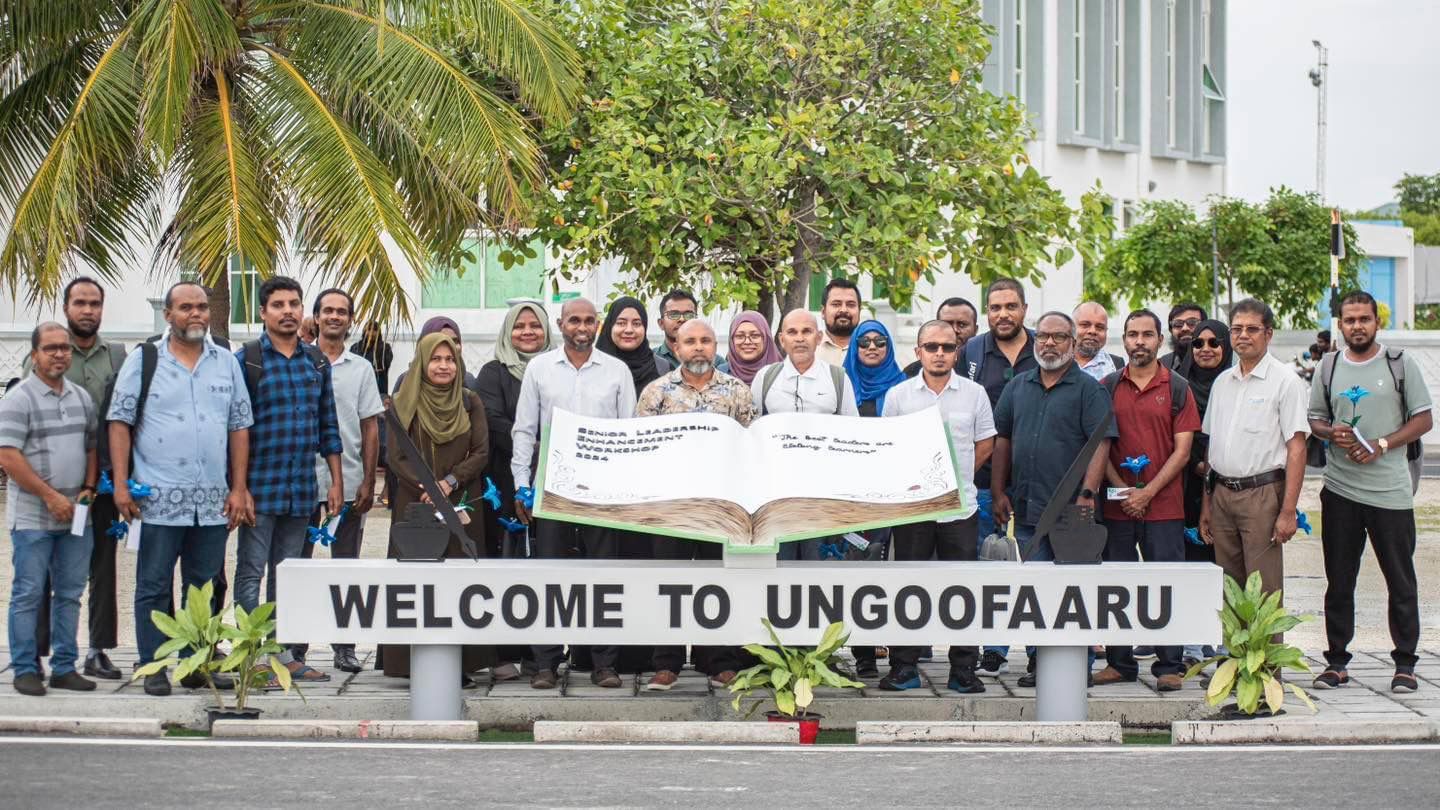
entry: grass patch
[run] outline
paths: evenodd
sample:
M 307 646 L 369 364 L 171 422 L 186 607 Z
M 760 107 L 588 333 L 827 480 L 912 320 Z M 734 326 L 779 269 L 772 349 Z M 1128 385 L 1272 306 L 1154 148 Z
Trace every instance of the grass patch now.
M 482 729 L 479 733 L 478 741 L 486 743 L 534 743 L 534 736 L 532 731 L 499 729 Z
M 176 726 L 172 726 L 165 729 L 164 737 L 187 738 L 207 738 L 211 737 L 211 732 L 204 730 L 200 730 Z
M 828 730 L 822 728 L 819 732 L 817 739 L 817 744 L 822 745 L 852 745 L 856 744 L 856 732 L 852 729 L 832 729 Z
M 1123 745 L 1170 745 L 1172 741 L 1170 731 L 1131 732 L 1123 732 Z

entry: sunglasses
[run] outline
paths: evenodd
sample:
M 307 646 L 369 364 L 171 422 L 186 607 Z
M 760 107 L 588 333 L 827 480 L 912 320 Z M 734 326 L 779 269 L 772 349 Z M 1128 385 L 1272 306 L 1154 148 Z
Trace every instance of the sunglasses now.
M 953 342 L 927 342 L 919 345 L 924 352 L 931 353 L 939 353 L 950 354 L 956 352 L 958 348 L 958 344 Z
M 857 342 L 859 348 L 886 348 L 888 345 L 888 340 L 880 336 L 867 336 L 860 338 Z
M 1212 338 L 1207 338 L 1203 339 L 1197 339 L 1193 342 L 1194 346 L 1199 347 L 1217 349 L 1222 348 L 1222 343 L 1218 339 Z

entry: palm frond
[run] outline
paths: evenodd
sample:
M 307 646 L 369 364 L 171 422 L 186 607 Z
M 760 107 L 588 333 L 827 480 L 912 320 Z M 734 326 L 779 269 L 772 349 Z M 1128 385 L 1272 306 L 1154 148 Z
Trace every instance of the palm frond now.
M 117 0 L 0 0 L 0 65 L 34 66 L 48 61 L 51 55 L 107 29 L 113 29 L 123 25 L 125 12 Z
M 387 236 L 424 281 L 424 254 L 419 237 L 404 215 L 404 203 L 387 168 L 327 102 L 294 63 L 274 48 L 258 45 L 268 57 L 264 96 L 256 106 L 270 116 L 265 127 L 273 134 L 286 170 L 297 221 L 298 249 L 318 260 L 323 276 L 350 291 L 360 312 L 390 311 L 408 320 L 409 303 L 381 236 Z
M 136 14 L 135 21 L 141 61 L 145 68 L 145 94 L 143 104 L 142 123 L 151 143 L 164 158 L 173 153 L 190 109 L 191 99 L 200 79 L 208 70 L 224 62 L 240 50 L 240 41 L 232 19 L 216 0 L 151 0 Z
M 0 93 L 0 214 L 10 214 L 5 206 L 19 195 L 44 157 L 104 49 L 89 42 L 81 42 L 57 50 L 49 60 L 18 80 L 7 90 Z

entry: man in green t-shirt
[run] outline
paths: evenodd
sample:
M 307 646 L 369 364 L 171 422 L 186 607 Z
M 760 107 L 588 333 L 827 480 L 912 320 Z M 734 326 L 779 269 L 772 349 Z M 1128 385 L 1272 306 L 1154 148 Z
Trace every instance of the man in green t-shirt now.
M 1345 347 L 1323 361 L 1313 378 L 1308 414 L 1314 435 L 1329 442 L 1322 498 L 1322 544 L 1327 582 L 1325 602 L 1327 641 L 1327 669 L 1314 679 L 1314 688 L 1335 689 L 1348 683 L 1349 644 L 1354 634 L 1354 592 L 1367 535 L 1387 585 L 1395 671 L 1390 688 L 1396 692 L 1414 692 L 1418 685 L 1414 674 L 1419 627 L 1416 575 L 1413 562 L 1416 540 L 1412 483 L 1405 448 L 1428 432 L 1432 427 L 1431 400 L 1419 366 L 1410 355 L 1386 348 L 1375 341 L 1379 325 L 1377 301 L 1368 293 L 1359 290 L 1342 298 L 1340 324 Z M 1399 386 L 1401 379 L 1391 364 L 1403 364 L 1403 393 Z

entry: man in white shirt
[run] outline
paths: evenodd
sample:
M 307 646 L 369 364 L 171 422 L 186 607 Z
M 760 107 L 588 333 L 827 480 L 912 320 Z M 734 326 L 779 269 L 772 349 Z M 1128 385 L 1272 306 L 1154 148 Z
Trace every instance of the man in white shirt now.
M 359 557 L 366 515 L 374 504 L 375 478 L 379 455 L 379 418 L 384 410 L 374 369 L 368 361 L 346 348 L 345 342 L 353 324 L 353 298 L 344 290 L 332 288 L 320 293 L 312 306 L 318 332 L 317 345 L 330 362 L 337 421 L 342 444 L 341 465 L 345 500 L 349 507 L 337 528 L 329 551 L 332 559 L 355 559 Z M 353 644 L 332 644 L 335 667 L 344 672 L 357 673 L 362 670 Z M 330 484 L 330 470 L 324 458 L 317 456 L 316 471 L 320 493 L 327 492 Z M 317 506 L 310 524 L 317 526 L 334 519 Z M 316 544 L 307 542 L 302 548 L 302 558 L 312 558 Z M 304 660 L 308 645 L 299 645 L 292 651 L 299 660 Z
M 851 336 L 861 320 L 860 310 L 862 302 L 858 286 L 851 280 L 837 277 L 828 282 L 823 291 L 821 313 L 825 327 L 817 352 L 818 358 L 835 367 L 843 366 Z
M 1273 334 L 1273 313 L 1269 306 L 1252 298 L 1235 303 L 1230 316 L 1231 341 L 1238 363 L 1215 379 L 1202 429 L 1210 437 L 1207 462 L 1212 470 L 1203 500 L 1199 530 L 1202 538 L 1215 547 L 1216 563 L 1243 585 L 1250 573 L 1260 571 L 1266 593 L 1284 588 L 1282 545 L 1294 536 L 1297 528 L 1296 508 L 1305 471 L 1306 441 L 1310 428 L 1307 416 L 1309 393 L 1304 383 L 1290 368 L 1267 354 Z
M 512 468 L 516 489 L 516 518 L 523 523 L 531 523 L 529 511 L 519 497 L 519 491 L 530 486 L 541 430 L 550 424 L 555 407 L 588 417 L 632 418 L 637 400 L 633 377 L 626 363 L 593 348 L 599 323 L 594 305 L 581 297 L 564 303 L 557 321 L 564 345 L 531 360 L 524 373 L 512 433 Z M 579 556 L 595 560 L 616 557 L 616 538 L 609 529 L 550 520 L 537 521 L 532 536 L 532 555 L 546 559 Z M 534 646 L 537 669 L 530 686 L 539 689 L 554 689 L 558 684 L 558 666 L 563 656 L 562 646 Z M 591 647 L 594 664 L 591 681 L 601 687 L 618 688 L 622 682 L 614 668 L 618 648 L 612 645 Z
M 914 413 L 937 406 L 948 428 L 954 450 L 957 478 L 962 483 L 964 515 L 942 521 L 927 521 L 894 527 L 892 543 L 896 560 L 922 560 L 973 561 L 977 559 L 978 531 L 975 473 L 990 457 L 997 433 L 988 396 L 982 386 L 954 373 L 960 345 L 953 328 L 943 320 L 932 320 L 920 327 L 915 351 L 923 369 L 920 374 L 891 388 L 885 395 L 882 417 L 893 417 Z M 921 686 L 918 670 L 920 647 L 890 647 L 891 670 L 878 684 L 882 690 L 901 691 Z M 979 650 L 974 646 L 949 648 L 949 689 L 962 693 L 982 693 L 986 689 L 975 673 Z
M 785 360 L 763 367 L 754 377 L 751 387 L 756 409 L 762 415 L 773 412 L 793 412 L 858 416 L 854 390 L 842 366 L 825 362 L 816 356 L 821 334 L 819 325 L 813 313 L 803 309 L 795 309 L 785 315 L 781 322 L 780 345 L 786 356 Z

